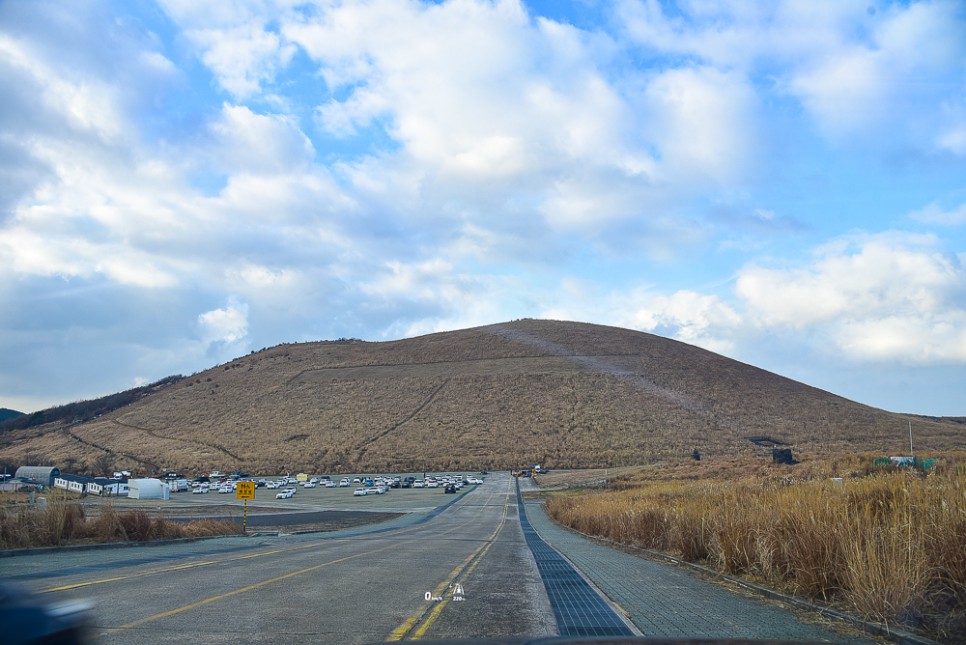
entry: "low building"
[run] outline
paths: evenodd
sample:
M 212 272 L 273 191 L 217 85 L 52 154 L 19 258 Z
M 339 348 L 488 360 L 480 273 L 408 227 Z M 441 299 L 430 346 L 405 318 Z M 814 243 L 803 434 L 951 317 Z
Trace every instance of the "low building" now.
M 160 499 L 165 500 L 170 499 L 170 488 L 167 484 L 158 479 L 152 478 L 145 478 L 143 479 L 129 479 L 128 484 L 129 490 L 128 497 L 134 499 Z
M 102 485 L 100 494 L 103 496 L 129 496 L 129 489 L 127 481 L 119 481 L 111 479 L 108 483 Z
M 50 466 L 20 466 L 15 473 L 15 478 L 32 482 L 47 487 L 52 487 L 54 484 L 54 479 L 60 476 L 61 472 L 58 468 Z
M 57 488 L 83 494 L 89 491 L 86 488 L 96 480 L 90 476 L 76 475 L 67 473 L 63 473 L 54 479 L 54 488 Z
M 94 495 L 105 495 L 105 488 L 113 484 L 117 483 L 115 480 L 102 477 L 95 477 L 92 481 L 87 483 L 85 492 Z

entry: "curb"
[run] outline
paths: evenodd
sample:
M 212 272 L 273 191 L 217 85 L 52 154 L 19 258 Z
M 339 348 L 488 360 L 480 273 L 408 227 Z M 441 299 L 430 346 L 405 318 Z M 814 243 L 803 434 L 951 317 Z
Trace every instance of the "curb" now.
M 702 565 L 685 561 L 674 556 L 636 546 L 623 544 L 615 541 L 583 533 L 559 523 L 547 516 L 557 526 L 591 541 L 610 547 L 630 551 L 655 560 L 663 561 L 698 572 L 704 575 L 726 581 L 737 586 L 773 600 L 777 600 L 794 606 L 798 608 L 814 612 L 822 617 L 850 624 L 869 634 L 884 637 L 901 645 L 943 645 L 939 642 L 909 631 L 893 628 L 881 623 L 874 623 L 804 599 L 786 594 L 767 587 L 728 575 Z
M 31 547 L 19 549 L 0 550 L 0 558 L 44 554 L 68 551 L 78 551 L 151 546 L 160 546 L 223 538 L 241 538 L 252 537 L 251 532 L 250 534 L 207 536 L 169 539 L 165 540 L 131 541 L 125 541 L 101 543 L 68 545 L 41 547 Z

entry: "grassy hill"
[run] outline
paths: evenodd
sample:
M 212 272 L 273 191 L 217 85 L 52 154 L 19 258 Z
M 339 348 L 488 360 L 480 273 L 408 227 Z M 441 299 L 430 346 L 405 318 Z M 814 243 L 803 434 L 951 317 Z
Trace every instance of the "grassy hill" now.
M 319 472 L 503 468 L 538 462 L 547 467 L 596 467 L 646 463 L 685 456 L 697 447 L 705 456 L 742 454 L 762 450 L 752 439 L 766 437 L 801 450 L 876 450 L 897 454 L 908 448 L 907 422 L 914 418 L 917 449 L 934 451 L 962 445 L 966 432 L 963 424 L 901 415 L 871 408 L 687 344 L 636 331 L 572 322 L 524 320 L 383 343 L 348 340 L 283 345 L 257 352 L 184 379 L 166 381 L 128 405 L 84 422 L 59 422 L 3 432 L 0 445 L 5 460 L 47 462 L 77 469 L 105 470 L 122 466 L 142 471 L 169 468 L 190 472 L 242 469 L 262 473 L 303 470 Z

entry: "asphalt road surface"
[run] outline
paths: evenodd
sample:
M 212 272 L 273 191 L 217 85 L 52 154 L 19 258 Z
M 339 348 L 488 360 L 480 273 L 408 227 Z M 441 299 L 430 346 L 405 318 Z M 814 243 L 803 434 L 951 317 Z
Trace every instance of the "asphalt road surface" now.
M 427 490 L 393 491 L 386 495 L 353 499 L 349 494 L 328 496 L 347 509 L 367 509 L 391 520 L 325 533 L 265 535 L 81 550 L 65 549 L 0 559 L 0 576 L 20 582 L 52 602 L 80 600 L 93 602 L 94 643 L 313 643 L 378 643 L 395 640 L 567 636 L 593 636 L 643 633 L 652 637 L 699 638 L 791 639 L 797 642 L 862 642 L 852 634 L 837 634 L 774 605 L 739 595 L 683 571 L 588 541 L 550 522 L 538 504 L 522 504 L 516 494 L 517 482 L 507 473 L 495 473 L 482 485 L 454 496 Z M 318 515 L 319 500 L 309 500 L 286 514 Z M 529 505 L 528 519 L 521 524 L 520 511 Z M 594 590 L 594 585 L 606 593 L 607 601 Z
M 492 474 L 485 484 L 459 496 L 442 513 L 410 514 L 410 518 L 342 533 L 228 538 L 169 545 L 58 552 L 41 556 L 21 556 L 0 561 L 3 574 L 18 579 L 51 601 L 80 599 L 94 601 L 94 643 L 300 643 L 365 643 L 392 640 L 555 635 L 558 629 L 542 582 L 520 528 L 516 492 L 509 474 Z

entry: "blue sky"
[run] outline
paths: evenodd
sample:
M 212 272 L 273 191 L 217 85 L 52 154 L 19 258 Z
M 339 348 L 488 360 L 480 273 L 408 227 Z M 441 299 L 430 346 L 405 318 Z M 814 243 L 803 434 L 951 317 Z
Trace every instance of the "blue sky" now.
M 188 374 L 277 343 L 352 337 L 387 340 L 526 317 L 566 319 L 627 327 L 679 339 L 879 408 L 933 415 L 966 415 L 966 10 L 961 2 L 815 2 L 497 1 L 81 1 L 0 1 L 0 351 L 0 406 L 26 411 L 107 394 L 177 373 Z

